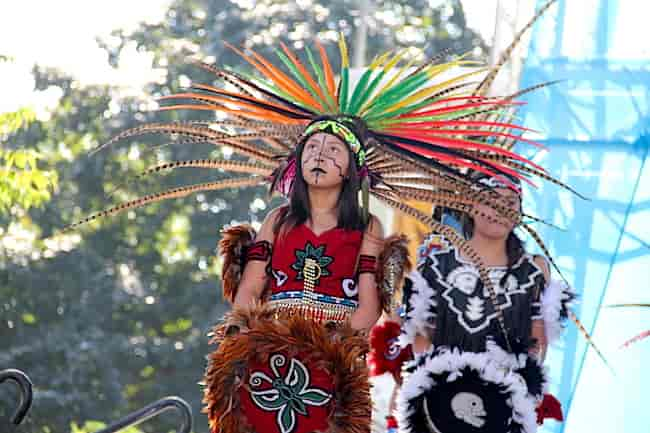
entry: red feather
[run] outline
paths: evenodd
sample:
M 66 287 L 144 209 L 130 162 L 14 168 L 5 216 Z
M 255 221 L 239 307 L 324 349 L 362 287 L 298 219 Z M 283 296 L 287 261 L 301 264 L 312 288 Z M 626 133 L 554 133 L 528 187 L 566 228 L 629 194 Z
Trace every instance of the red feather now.
M 539 131 L 521 126 L 516 124 L 501 122 L 470 120 L 438 120 L 420 121 L 414 120 L 416 121 L 402 122 L 398 124 L 403 127 L 406 125 L 410 126 L 425 127 L 429 126 L 434 127 L 457 126 L 474 126 L 497 127 L 520 130 L 522 131 L 539 133 Z
M 450 106 L 421 112 L 404 114 L 397 117 L 400 119 L 422 117 L 441 114 L 472 108 L 479 108 L 488 105 L 494 106 L 499 105 L 505 106 L 514 105 L 523 105 L 523 102 L 515 102 L 493 101 L 488 101 L 484 102 L 469 103 Z M 448 102 L 448 100 L 444 100 L 435 103 L 441 103 Z
M 457 139 L 445 137 L 431 137 L 430 133 L 435 133 L 435 131 L 419 131 L 408 128 L 399 128 L 397 133 L 392 135 L 420 141 L 425 143 L 442 146 L 445 145 L 451 148 L 458 148 L 462 149 L 473 148 L 495 152 L 493 153 L 503 155 L 529 165 L 543 172 L 547 172 L 544 168 L 525 158 L 515 153 L 491 145 L 479 143 L 462 139 Z M 472 132 L 468 132 L 470 135 Z
M 403 143 L 395 142 L 392 144 L 423 156 L 427 156 L 441 161 L 445 161 L 472 169 L 488 175 L 492 177 L 497 177 L 515 191 L 519 191 L 519 188 L 513 183 L 502 176 L 499 176 L 494 172 L 476 164 L 464 160 L 457 157 L 426 149 Z M 516 177 L 525 181 L 534 187 L 537 187 L 530 180 L 522 176 L 517 172 L 503 166 L 499 166 L 499 169 Z
M 370 333 L 370 350 L 367 360 L 370 372 L 370 376 L 376 376 L 381 375 L 387 372 L 391 373 L 395 378 L 399 377 L 402 365 L 406 361 L 412 358 L 412 352 L 410 346 L 405 349 L 401 349 L 397 344 L 397 339 L 400 334 L 400 325 L 392 321 L 386 321 L 373 327 Z
M 522 105 L 525 103 L 518 101 L 499 101 L 493 98 L 487 98 L 483 96 L 460 96 L 456 97 L 450 97 L 434 101 L 418 109 L 414 112 L 401 115 L 397 118 L 401 118 L 420 117 L 425 112 L 421 110 L 426 110 L 437 105 L 444 104 L 448 104 L 451 102 L 462 101 L 466 104 L 472 101 L 477 101 L 481 104 L 503 105 L 507 104 L 512 105 Z
M 628 346 L 650 336 L 650 330 L 647 330 L 643 332 L 628 340 L 623 344 L 622 344 L 620 348 L 622 349 L 628 347 Z
M 541 145 L 531 140 L 522 137 L 518 135 L 497 131 L 478 130 L 470 129 L 444 129 L 440 128 L 430 129 L 426 129 L 422 128 L 422 130 L 417 132 L 425 136 L 448 135 L 475 136 L 502 137 L 513 139 L 537 146 L 541 146 Z M 404 127 L 387 129 L 388 131 L 393 132 L 409 133 L 412 129 L 410 124 L 408 128 Z M 489 149 L 487 149 L 495 152 L 495 153 L 501 150 L 493 145 L 488 145 Z
M 563 421 L 564 419 L 561 404 L 553 395 L 549 394 L 544 394 L 542 402 L 538 405 L 536 409 L 537 417 L 537 424 L 542 425 L 545 419 L 554 419 L 558 421 Z

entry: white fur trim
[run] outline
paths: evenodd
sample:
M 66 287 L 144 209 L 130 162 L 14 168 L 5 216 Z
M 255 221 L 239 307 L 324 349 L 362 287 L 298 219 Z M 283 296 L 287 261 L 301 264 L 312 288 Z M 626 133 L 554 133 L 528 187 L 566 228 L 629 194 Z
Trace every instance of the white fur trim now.
M 401 329 L 401 335 L 399 336 L 398 343 L 401 347 L 405 347 L 413 343 L 417 334 L 427 335 L 430 329 L 434 327 L 433 321 L 435 314 L 431 311 L 437 307 L 436 292 L 422 276 L 418 269 L 410 273 L 409 278 L 412 283 L 412 293 L 408 301 L 412 309 L 406 313 Z
M 437 375 L 450 371 L 449 381 L 455 381 L 460 375 L 459 371 L 465 367 L 469 367 L 477 371 L 483 380 L 505 386 L 511 394 L 507 403 L 513 410 L 513 420 L 522 426 L 524 433 L 534 433 L 537 429 L 535 409 L 537 405 L 536 399 L 530 394 L 522 377 L 513 371 L 524 366 L 526 361 L 526 355 L 515 356 L 504 351 L 492 342 L 488 342 L 486 352 L 479 353 L 469 352 L 461 352 L 456 349 L 450 350 L 443 350 L 428 358 L 425 362 L 406 378 L 398 394 L 397 401 L 397 417 L 399 428 L 399 433 L 419 433 L 412 430 L 409 424 L 409 417 L 414 413 L 409 402 L 423 394 L 426 389 L 430 389 L 435 383 L 431 375 Z
M 552 279 L 543 292 L 541 298 L 541 314 L 544 321 L 546 337 L 550 344 L 558 340 L 562 333 L 563 325 L 560 313 L 563 305 L 567 305 L 573 297 L 573 290 L 567 285 L 561 281 Z

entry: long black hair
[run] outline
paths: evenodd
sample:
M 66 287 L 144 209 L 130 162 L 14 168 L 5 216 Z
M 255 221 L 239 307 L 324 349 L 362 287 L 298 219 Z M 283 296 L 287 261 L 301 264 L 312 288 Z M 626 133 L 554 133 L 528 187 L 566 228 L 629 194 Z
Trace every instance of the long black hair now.
M 281 233 L 286 233 L 292 228 L 305 223 L 311 215 L 311 209 L 307 183 L 304 179 L 301 162 L 305 144 L 309 137 L 305 137 L 298 145 L 295 153 L 296 173 L 292 189 L 290 193 L 288 205 L 282 208 L 274 225 L 273 230 L 276 236 Z M 360 189 L 360 182 L 359 171 L 355 162 L 356 156 L 347 146 L 349 154 L 349 163 L 337 204 L 337 227 L 347 230 L 365 230 L 367 223 L 363 220 L 358 201 L 358 193 Z

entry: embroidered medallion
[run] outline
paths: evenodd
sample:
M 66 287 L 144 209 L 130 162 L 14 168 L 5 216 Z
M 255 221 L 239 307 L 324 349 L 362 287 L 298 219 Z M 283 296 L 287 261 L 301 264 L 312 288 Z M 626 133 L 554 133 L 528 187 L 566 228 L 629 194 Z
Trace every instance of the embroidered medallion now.
M 320 277 L 331 276 L 328 266 L 334 261 L 333 257 L 325 255 L 325 244 L 315 247 L 311 242 L 307 242 L 303 250 L 295 250 L 296 261 L 290 267 L 297 272 L 296 279 L 300 281 L 304 280 L 308 278 L 312 281 L 314 285 L 318 285 L 320 281 Z
M 429 257 L 432 262 L 431 269 L 436 282 L 441 286 L 441 298 L 456 317 L 458 324 L 471 334 L 479 333 L 489 327 L 492 321 L 496 321 L 498 313 L 490 299 L 488 291 L 481 282 L 477 267 L 459 257 L 457 250 L 452 249 L 447 252 L 432 253 Z M 521 267 L 527 260 L 525 255 L 511 268 L 511 272 L 504 278 L 506 271 L 506 267 L 494 267 L 489 269 L 488 274 L 494 288 L 500 308 L 504 311 L 511 309 L 517 296 L 527 296 L 528 291 L 536 284 L 536 278 L 542 273 L 538 269 L 525 273 L 521 271 Z M 439 262 L 443 257 L 451 270 L 444 275 L 439 270 Z
M 324 406 L 332 399 L 332 395 L 324 390 L 316 387 L 311 386 L 311 377 L 308 369 L 301 361 L 295 358 L 290 358 L 289 367 L 284 377 L 279 370 L 287 364 L 287 357 L 281 353 L 270 356 L 269 366 L 273 374 L 273 378 L 261 371 L 252 372 L 249 379 L 250 393 L 252 400 L 257 407 L 266 412 L 277 412 L 276 423 L 281 433 L 291 433 L 296 430 L 298 416 L 308 417 L 307 406 Z

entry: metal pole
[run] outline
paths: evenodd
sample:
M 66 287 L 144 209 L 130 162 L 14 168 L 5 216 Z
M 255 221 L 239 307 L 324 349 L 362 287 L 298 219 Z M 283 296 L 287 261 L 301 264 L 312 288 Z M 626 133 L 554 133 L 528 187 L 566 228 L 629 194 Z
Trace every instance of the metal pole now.
M 370 11 L 370 0 L 360 0 L 359 18 L 360 22 L 356 34 L 353 62 L 352 66 L 356 68 L 360 68 L 364 66 L 366 61 L 365 61 L 367 46 L 367 22 Z

